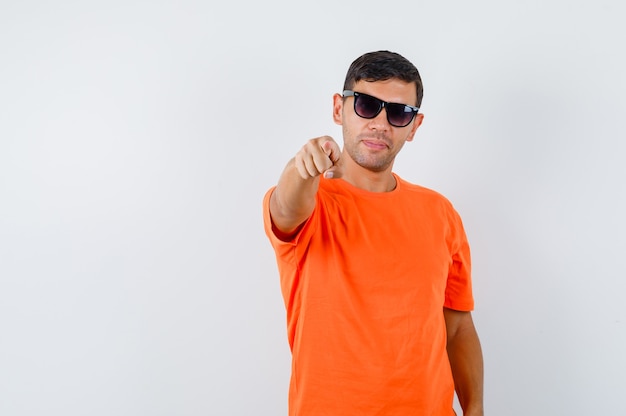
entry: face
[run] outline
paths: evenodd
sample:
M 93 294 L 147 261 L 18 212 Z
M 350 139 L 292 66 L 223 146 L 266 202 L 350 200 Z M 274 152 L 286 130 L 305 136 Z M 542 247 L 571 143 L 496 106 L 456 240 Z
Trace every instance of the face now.
M 412 140 L 416 131 L 423 119 L 423 115 L 418 113 L 406 127 L 395 127 L 388 123 L 387 116 L 387 111 L 384 107 L 377 116 L 371 119 L 362 118 L 354 112 L 354 97 L 343 98 L 340 94 L 336 94 L 334 98 L 333 117 L 335 122 L 342 126 L 344 142 L 344 151 L 356 164 L 365 169 L 375 172 L 380 172 L 391 170 L 396 156 L 405 143 Z M 356 83 L 352 90 L 358 93 L 368 94 L 386 102 L 406 104 L 414 106 L 416 102 L 416 91 L 414 83 L 407 83 L 398 79 L 370 82 L 362 80 Z

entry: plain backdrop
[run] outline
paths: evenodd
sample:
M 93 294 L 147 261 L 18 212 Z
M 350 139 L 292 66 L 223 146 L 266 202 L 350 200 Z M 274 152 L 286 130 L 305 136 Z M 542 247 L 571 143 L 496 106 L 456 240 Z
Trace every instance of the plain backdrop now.
M 625 5 L 619 1 L 352 1 L 69 1 L 0 1 L 0 414 L 4 416 L 47 415 L 286 415 L 290 354 L 274 256 L 262 228 L 261 200 L 286 163 L 308 139 L 327 134 L 342 138 L 331 118 L 332 93 L 340 92 L 348 65 L 361 53 L 382 49 L 397 51 L 418 65 L 425 84 L 424 124 L 399 156 L 394 170 L 408 180 L 437 190 L 449 198 L 461 214 L 472 246 L 476 308 L 474 316 L 484 348 L 486 414 L 503 416 L 623 414 L 626 364 L 626 271 L 625 118 L 626 104 Z

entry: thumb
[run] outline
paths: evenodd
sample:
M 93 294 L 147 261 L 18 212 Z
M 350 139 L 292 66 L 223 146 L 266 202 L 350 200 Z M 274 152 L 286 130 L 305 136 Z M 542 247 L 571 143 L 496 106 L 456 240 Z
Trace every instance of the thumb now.
M 340 166 L 336 165 L 334 165 L 334 166 L 325 171 L 323 175 L 326 179 L 334 179 L 341 178 L 342 176 L 342 170 Z

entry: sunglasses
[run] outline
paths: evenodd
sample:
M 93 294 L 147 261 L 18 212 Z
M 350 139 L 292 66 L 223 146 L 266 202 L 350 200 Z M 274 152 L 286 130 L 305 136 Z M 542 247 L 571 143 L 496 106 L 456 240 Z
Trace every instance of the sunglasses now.
M 386 108 L 387 120 L 391 126 L 399 127 L 405 127 L 410 123 L 418 112 L 420 108 L 404 104 L 385 102 L 373 96 L 349 90 L 343 90 L 343 97 L 354 96 L 354 110 L 357 115 L 366 119 L 373 119 L 382 111 L 383 107 Z

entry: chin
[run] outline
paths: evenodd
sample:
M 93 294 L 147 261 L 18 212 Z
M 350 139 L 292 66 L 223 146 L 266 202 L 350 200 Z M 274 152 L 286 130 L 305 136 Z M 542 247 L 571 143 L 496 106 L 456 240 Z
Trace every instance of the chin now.
M 389 168 L 391 164 L 390 163 L 386 161 L 378 163 L 376 163 L 369 161 L 357 161 L 357 164 L 363 168 L 373 172 L 381 172 L 385 171 Z

